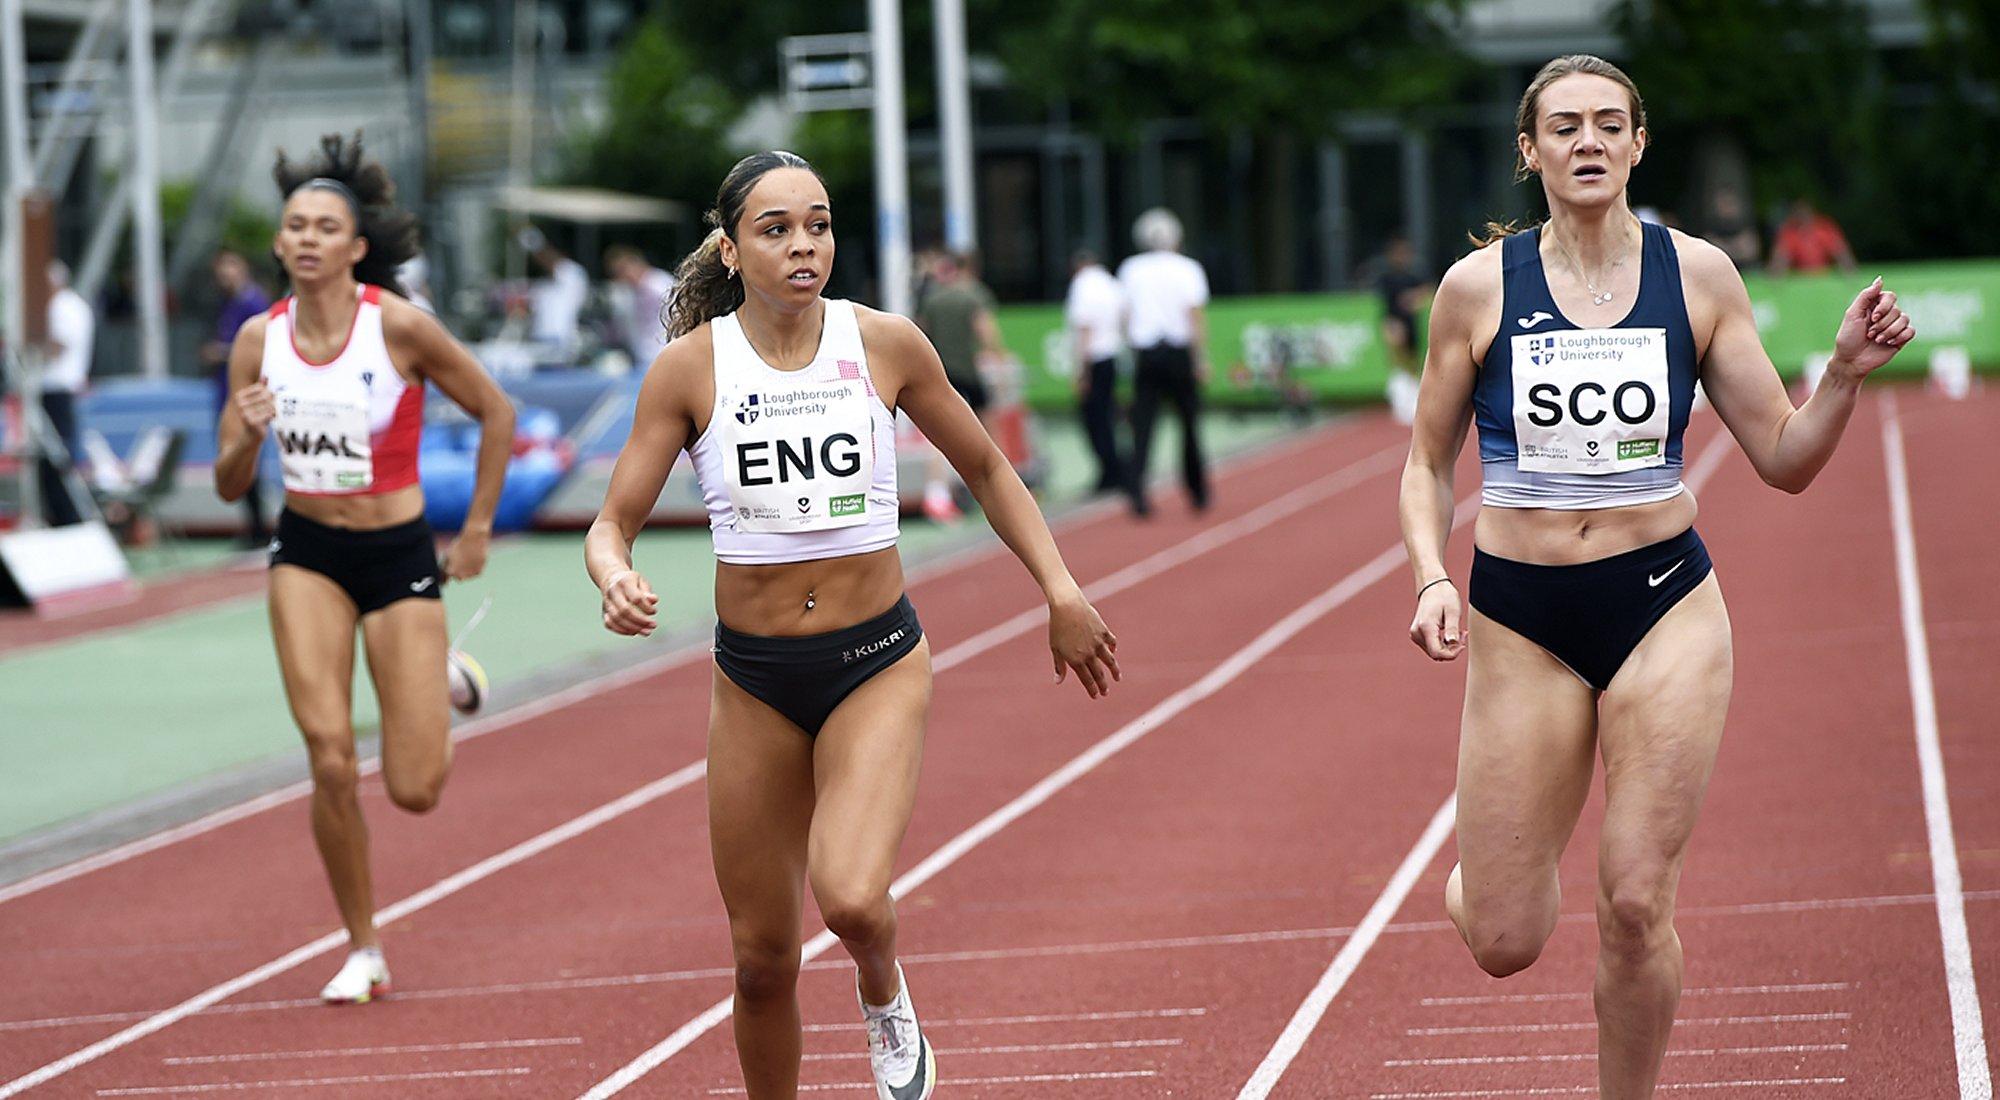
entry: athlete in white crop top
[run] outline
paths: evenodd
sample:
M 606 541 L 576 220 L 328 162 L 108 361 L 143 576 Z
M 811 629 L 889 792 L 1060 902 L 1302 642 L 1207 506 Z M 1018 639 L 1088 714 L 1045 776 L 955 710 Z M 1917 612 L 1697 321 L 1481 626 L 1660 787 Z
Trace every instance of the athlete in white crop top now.
M 1642 1100 L 1653 1095 L 1680 994 L 1681 954 L 1672 919 L 1683 859 L 1718 747 L 1731 686 L 1730 623 L 1707 555 L 1693 529 L 1695 496 L 1680 490 L 1673 450 L 1697 376 L 1715 410 L 1761 477 L 1786 491 L 1801 492 L 1833 454 L 1865 375 L 1887 362 L 1914 334 L 1892 295 L 1876 284 L 1861 291 L 1840 323 L 1825 381 L 1795 410 L 1760 343 L 1744 284 L 1720 249 L 1676 232 L 1639 225 L 1626 200 L 1626 183 L 1646 147 L 1642 99 L 1624 72 L 1594 56 L 1553 60 L 1530 83 L 1516 116 L 1522 169 L 1539 175 L 1551 216 L 1541 229 L 1471 253 L 1449 269 L 1437 294 L 1400 510 L 1418 599 L 1409 637 L 1439 662 L 1471 652 L 1461 731 L 1457 809 L 1458 866 L 1447 881 L 1446 910 L 1480 966 L 1501 977 L 1533 964 L 1558 921 L 1558 864 L 1590 791 L 1595 758 L 1605 761 L 1607 788 L 1598 869 L 1598 1094 L 1605 1100 Z M 1469 641 L 1457 586 L 1444 567 L 1456 498 L 1453 471 L 1477 404 L 1482 438 L 1488 468 L 1510 491 L 1488 496 L 1475 524 Z
M 716 874 L 730 917 L 736 972 L 735 1033 L 746 1089 L 753 1100 L 796 1096 L 801 1042 L 796 984 L 804 884 L 809 883 L 828 924 L 854 959 L 878 1097 L 922 1100 L 936 1083 L 936 1061 L 919 1027 L 896 958 L 896 913 L 887 889 L 911 810 L 931 688 L 929 650 L 907 599 L 897 550 L 892 410 L 904 412 L 956 467 L 994 527 L 1046 593 L 1056 680 L 1073 671 L 1093 698 L 1119 677 L 1114 638 L 1073 581 L 1030 494 L 946 377 L 936 352 L 910 320 L 821 297 L 834 257 L 833 221 L 824 184 L 805 161 L 787 152 L 746 157 L 724 178 L 711 220 L 718 228 L 679 269 L 667 344 L 642 383 L 633 427 L 584 550 L 608 630 L 646 635 L 656 626 L 654 588 L 634 569 L 631 550 L 680 451 L 691 450 L 709 507 L 719 564 L 716 575 L 717 640 L 708 765 L 709 812 Z
M 306 742 L 313 780 L 312 826 L 351 945 L 347 961 L 321 993 L 327 1001 L 364 1002 L 388 986 L 376 927 L 350 707 L 355 633 L 360 628 L 381 710 L 383 774 L 390 797 L 401 808 L 420 813 L 436 804 L 450 761 L 446 618 L 437 590 L 446 578 L 470 578 L 481 573 L 513 437 L 512 405 L 475 359 L 430 316 L 392 292 L 397 266 L 415 252 L 415 221 L 391 207 L 392 187 L 379 165 L 363 162 L 360 146 L 332 135 L 310 165 L 294 166 L 281 155 L 275 173 L 286 202 L 273 247 L 292 284 L 293 296 L 240 328 L 228 360 L 230 398 L 220 418 L 214 478 L 218 494 L 232 502 L 247 491 L 266 435 L 278 436 L 287 491 L 270 552 L 269 600 L 274 638 L 288 700 Z M 463 527 L 439 561 L 415 467 L 423 389 L 431 381 L 482 425 L 473 501 Z

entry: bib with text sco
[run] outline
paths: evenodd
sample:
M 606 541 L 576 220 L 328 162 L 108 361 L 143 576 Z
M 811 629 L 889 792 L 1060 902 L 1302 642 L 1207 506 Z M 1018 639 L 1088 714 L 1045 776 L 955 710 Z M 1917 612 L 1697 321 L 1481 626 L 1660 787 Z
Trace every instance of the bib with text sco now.
M 875 455 L 869 402 L 874 400 L 860 379 L 841 379 L 772 391 L 753 384 L 725 396 L 716 413 L 730 502 L 738 530 L 750 532 L 809 532 L 853 526 L 866 522 L 867 494 L 874 476 Z
M 1664 465 L 1671 407 L 1664 328 L 1578 330 L 1511 337 L 1514 390 L 1513 418 L 1518 450 L 1518 466 L 1522 471 L 1607 474 Z
M 288 490 L 310 493 L 350 493 L 366 490 L 372 483 L 371 438 L 366 388 L 358 387 L 356 396 L 351 401 L 324 394 L 276 394 L 278 409 L 272 433 L 277 439 L 285 485 Z

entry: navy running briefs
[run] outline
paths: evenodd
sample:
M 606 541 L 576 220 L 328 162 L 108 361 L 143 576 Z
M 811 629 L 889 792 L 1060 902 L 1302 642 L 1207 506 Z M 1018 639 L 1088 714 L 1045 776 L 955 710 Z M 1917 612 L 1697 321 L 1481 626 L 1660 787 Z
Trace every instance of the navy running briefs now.
M 793 637 L 750 635 L 716 624 L 714 655 L 719 670 L 748 694 L 772 707 L 810 736 L 816 736 L 836 707 L 861 685 L 908 654 L 923 637 L 922 627 L 906 594 L 890 610 L 861 623 L 827 633 Z

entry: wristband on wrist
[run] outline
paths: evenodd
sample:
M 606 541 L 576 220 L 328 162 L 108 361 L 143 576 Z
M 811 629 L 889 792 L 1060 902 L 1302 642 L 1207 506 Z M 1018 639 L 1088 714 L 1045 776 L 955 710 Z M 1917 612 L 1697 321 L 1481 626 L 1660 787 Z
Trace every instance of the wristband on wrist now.
M 1419 588 L 1417 595 L 1420 599 L 1424 592 L 1435 585 L 1451 583 L 1451 579 L 1447 576 L 1443 576 L 1430 581 Z

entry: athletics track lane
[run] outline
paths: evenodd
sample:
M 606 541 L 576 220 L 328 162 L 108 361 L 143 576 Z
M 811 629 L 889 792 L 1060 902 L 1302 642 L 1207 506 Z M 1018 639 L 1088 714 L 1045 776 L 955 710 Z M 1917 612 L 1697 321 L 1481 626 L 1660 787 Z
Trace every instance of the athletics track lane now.
M 297 805 L 222 831 L 152 856 L 8 904 L 9 927 L 24 949 L 14 953 L 38 1017 L 156 1008 L 272 957 L 327 927 L 324 896 Z M 446 811 L 421 822 L 385 813 L 378 799 L 370 803 L 377 831 L 378 897 L 395 898 L 465 864 L 469 853 L 485 854 L 630 788 L 635 782 L 699 754 L 699 720 L 663 724 L 661 715 L 700 715 L 705 702 L 706 674 L 674 672 L 633 688 L 611 692 L 578 715 L 549 719 L 465 745 Z M 946 639 L 991 624 L 994 604 L 1033 593 L 1011 562 L 981 562 L 917 587 L 934 636 Z M 1065 549 L 1084 578 L 1194 528 L 1164 515 L 1156 525 L 1092 524 L 1065 534 Z M 643 897 L 638 920 L 672 924 L 675 904 L 713 914 L 715 907 L 700 836 L 697 794 L 676 801 L 693 807 L 693 843 L 673 849 L 688 865 L 663 876 L 669 897 Z M 399 984 L 407 991 L 441 987 L 447 974 L 430 975 L 425 945 L 401 937 L 425 932 L 456 941 L 464 929 L 432 910 L 390 931 Z M 645 878 L 645 860 L 659 849 L 658 836 L 689 836 L 684 829 L 621 838 L 617 858 L 639 866 L 557 898 L 587 924 L 594 909 L 591 893 Z M 107 1034 L 117 1023 L 92 1022 L 65 1029 L 13 1029 L 23 1042 L 7 1044 L 9 1068 Z M 1394 432 L 1342 433 L 1293 455 L 1318 468 L 1378 450 Z M 1284 486 L 1296 475 L 1281 462 L 1254 463 L 1227 483 L 1218 522 L 1237 499 L 1252 505 L 1271 481 Z M 309 997 L 326 965 L 322 960 L 251 992 L 253 996 Z M 990 594 L 976 622 L 957 623 L 959 600 L 929 596 L 946 589 Z M 89 902 L 97 897 L 172 898 L 175 903 L 138 912 Z M 506 979 L 523 979 L 519 957 L 502 959 Z M 367 1013 L 380 1013 L 420 996 L 408 993 Z M 31 979 L 37 961 L 54 971 L 39 983 Z M 1083 701 L 1065 699 L 1070 714 L 1088 714 Z M 505 893 L 531 899 L 540 891 L 524 886 Z M 323 1013 L 306 1018 L 314 1028 L 329 1027 Z M 350 1021 L 366 1031 L 374 1018 L 358 1016 Z M 707 964 L 727 956 L 704 952 Z M 502 926 L 518 923 L 502 911 Z

